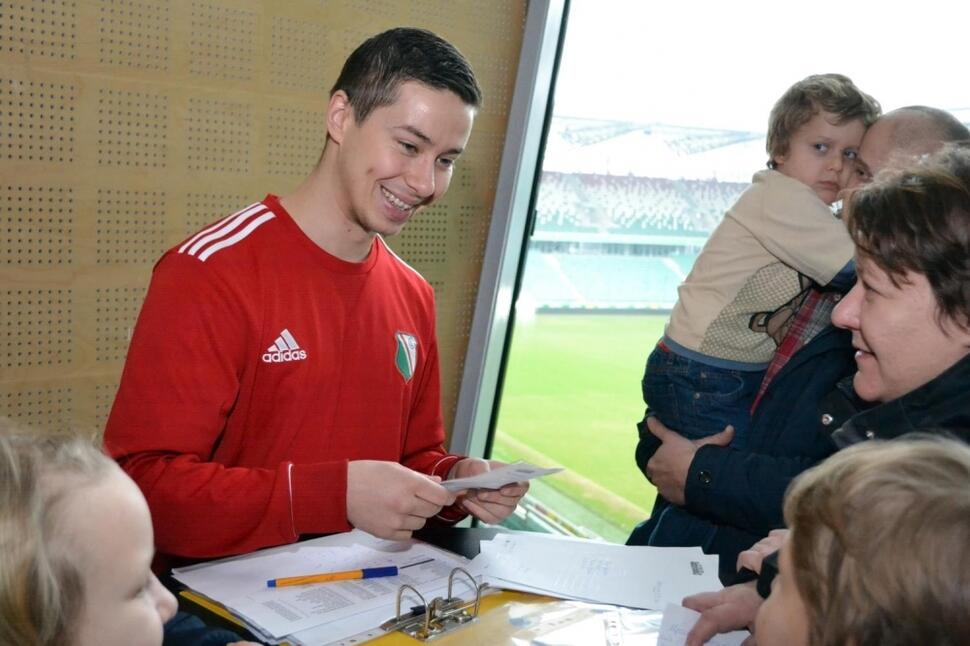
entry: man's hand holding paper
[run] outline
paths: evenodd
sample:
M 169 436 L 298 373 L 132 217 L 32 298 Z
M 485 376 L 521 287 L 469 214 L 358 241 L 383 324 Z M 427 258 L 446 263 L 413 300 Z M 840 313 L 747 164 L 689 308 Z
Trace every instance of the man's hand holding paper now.
M 394 540 L 407 540 L 412 532 L 423 527 L 427 519 L 440 512 L 443 507 L 455 502 L 455 494 L 444 489 L 436 476 L 426 476 L 394 462 L 369 460 L 349 461 L 347 481 L 347 518 L 352 526 L 365 531 L 377 537 Z
M 527 480 L 561 470 L 559 469 L 543 469 L 524 463 L 509 465 L 499 461 L 488 461 L 478 458 L 467 458 L 455 464 L 442 486 L 453 492 L 466 492 L 458 498 L 461 505 L 470 513 L 485 522 L 495 524 L 511 514 L 520 500 L 528 490 L 529 486 Z

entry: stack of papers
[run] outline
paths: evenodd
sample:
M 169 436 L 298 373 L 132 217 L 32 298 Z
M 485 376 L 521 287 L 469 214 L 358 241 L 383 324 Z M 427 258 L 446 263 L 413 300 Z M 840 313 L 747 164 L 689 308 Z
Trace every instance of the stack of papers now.
M 578 601 L 660 611 L 691 594 L 718 589 L 717 557 L 704 555 L 699 548 L 661 548 L 626 546 L 533 533 L 506 533 L 481 542 L 481 552 L 473 561 L 418 541 L 387 541 L 356 531 L 261 551 L 248 555 L 174 570 L 175 578 L 196 592 L 226 607 L 263 642 L 275 644 L 285 641 L 298 646 L 318 646 L 326 644 L 357 644 L 385 634 L 378 626 L 394 616 L 397 593 L 402 583 L 415 587 L 429 603 L 433 598 L 447 596 L 447 580 L 454 567 L 462 567 L 477 580 L 495 587 L 524 591 Z M 393 565 L 403 569 L 397 576 L 286 587 L 268 588 L 266 582 L 277 578 Z M 455 577 L 454 596 L 472 600 L 476 590 L 465 576 Z M 421 602 L 414 595 L 404 594 L 402 612 Z M 680 633 L 690 626 L 679 620 Z
M 498 587 L 596 603 L 604 603 L 644 609 L 662 610 L 669 604 L 680 604 L 684 597 L 696 593 L 720 589 L 717 556 L 704 555 L 700 548 L 666 548 L 620 545 L 534 533 L 498 534 L 492 541 L 482 541 L 480 555 L 473 560 L 472 567 L 483 575 L 485 580 Z
M 517 645 L 544 646 L 684 646 L 687 636 L 700 614 L 677 605 L 670 605 L 662 612 L 572 601 L 561 601 L 538 604 L 509 604 L 508 619 L 516 628 L 507 641 L 494 640 L 494 644 L 505 643 Z M 736 631 L 731 633 L 718 635 L 706 642 L 707 646 L 740 646 L 749 635 L 748 631 Z
M 358 531 L 260 551 L 250 555 L 173 570 L 173 576 L 192 590 L 226 607 L 258 637 L 268 643 L 286 642 L 309 646 L 336 643 L 353 636 L 359 640 L 383 635 L 379 625 L 393 616 L 398 588 L 406 583 L 420 591 L 428 601 L 437 596 L 446 596 L 448 576 L 455 567 L 469 567 L 468 559 L 417 541 L 384 541 Z M 390 566 L 407 567 L 398 576 L 268 589 L 266 580 L 312 573 Z M 454 594 L 466 598 L 475 593 L 466 577 L 456 577 Z M 408 608 L 421 602 L 412 595 L 406 595 L 401 606 Z

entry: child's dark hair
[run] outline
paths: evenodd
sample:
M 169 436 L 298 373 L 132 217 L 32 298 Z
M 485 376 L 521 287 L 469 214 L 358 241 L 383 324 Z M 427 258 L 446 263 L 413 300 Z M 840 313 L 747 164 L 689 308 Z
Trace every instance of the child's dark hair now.
M 347 94 L 356 121 L 361 124 L 375 108 L 394 103 L 401 82 L 416 81 L 436 89 L 450 90 L 468 105 L 478 109 L 482 102 L 482 93 L 469 63 L 456 48 L 430 31 L 413 28 L 395 28 L 371 37 L 363 43 L 348 57 L 338 78 L 331 90 L 331 94 L 341 90 Z
M 822 110 L 836 116 L 838 125 L 859 118 L 867 128 L 880 116 L 881 110 L 879 103 L 872 97 L 858 89 L 848 77 L 835 73 L 812 75 L 792 85 L 775 104 L 770 112 L 766 149 L 769 156 L 768 168 L 776 168 L 775 158 L 788 153 L 791 139 L 795 132 Z

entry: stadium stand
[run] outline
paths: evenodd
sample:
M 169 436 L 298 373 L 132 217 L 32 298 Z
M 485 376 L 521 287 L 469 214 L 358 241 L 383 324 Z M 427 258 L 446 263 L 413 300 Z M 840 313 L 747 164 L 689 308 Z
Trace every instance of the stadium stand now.
M 685 279 L 706 239 L 745 188 L 751 173 L 764 163 L 764 134 L 760 133 L 556 116 L 552 119 L 535 206 L 535 226 L 527 258 L 519 305 L 540 310 L 668 310 L 676 303 L 677 287 Z
M 559 231 L 609 231 L 621 233 L 663 234 L 670 233 L 708 235 L 744 188 L 746 184 L 697 180 L 671 179 L 544 172 L 541 177 L 537 206 L 537 227 Z
M 539 310 L 618 309 L 668 310 L 676 303 L 677 287 L 687 275 L 703 242 L 747 185 L 735 182 L 549 172 L 541 175 L 536 210 L 536 240 L 555 239 L 566 249 L 533 248 L 528 255 L 523 290 L 526 302 L 534 303 Z

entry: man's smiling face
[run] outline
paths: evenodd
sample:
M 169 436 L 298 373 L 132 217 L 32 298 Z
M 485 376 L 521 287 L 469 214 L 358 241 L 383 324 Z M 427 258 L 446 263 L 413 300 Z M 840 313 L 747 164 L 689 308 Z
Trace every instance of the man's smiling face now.
M 451 91 L 432 88 L 419 82 L 410 81 L 400 84 L 395 102 L 374 109 L 361 123 L 357 123 L 349 106 L 331 136 L 339 145 L 337 200 L 348 225 L 369 235 L 379 234 L 385 236 L 397 234 L 418 210 L 433 203 L 448 190 L 455 162 L 466 146 L 476 111 Z

